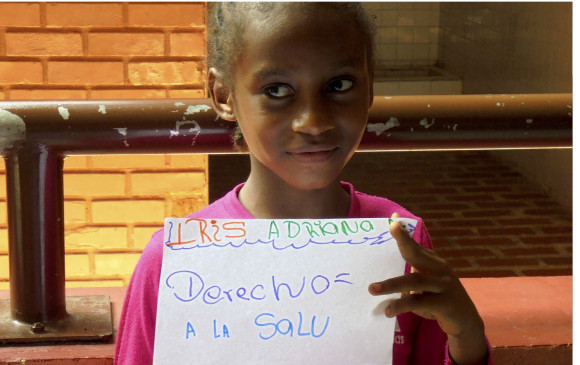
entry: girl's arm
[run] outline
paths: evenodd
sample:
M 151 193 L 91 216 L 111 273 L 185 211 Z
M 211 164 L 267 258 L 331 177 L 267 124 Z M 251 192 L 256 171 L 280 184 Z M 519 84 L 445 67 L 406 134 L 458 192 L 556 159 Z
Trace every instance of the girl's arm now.
M 144 365 L 152 364 L 157 306 L 158 289 L 162 258 L 162 230 L 153 235 L 150 243 L 145 248 L 135 269 L 129 286 L 127 290 L 117 335 L 114 363 L 116 365 L 131 365 L 135 364 Z
M 488 362 L 488 347 L 484 332 L 484 324 L 474 304 L 451 267 L 442 259 L 433 252 L 422 247 L 407 234 L 398 222 L 393 222 L 390 226 L 391 233 L 396 240 L 403 258 L 414 268 L 413 273 L 369 285 L 370 294 L 376 295 L 398 293 L 403 293 L 401 298 L 393 301 L 386 309 L 386 315 L 390 318 L 402 313 L 412 312 L 424 318 L 436 320 L 441 328 L 448 336 L 449 353 L 453 361 L 458 365 L 467 364 L 484 364 Z

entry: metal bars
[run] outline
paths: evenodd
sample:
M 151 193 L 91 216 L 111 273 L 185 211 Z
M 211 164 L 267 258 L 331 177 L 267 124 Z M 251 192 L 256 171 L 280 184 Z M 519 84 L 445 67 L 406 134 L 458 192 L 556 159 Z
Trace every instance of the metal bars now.
M 0 312 L 0 342 L 22 342 L 107 338 L 111 337 L 107 326 L 100 326 L 100 333 L 82 333 L 77 330 L 85 321 L 110 322 L 110 312 L 101 311 L 92 319 L 82 315 L 94 302 L 75 304 L 75 316 L 67 308 L 64 287 L 64 227 L 62 166 L 64 157 L 71 154 L 134 153 L 201 153 L 234 152 L 230 138 L 236 124 L 218 119 L 208 99 L 188 100 L 90 101 L 54 101 L 0 102 L 0 151 L 6 161 L 11 296 L 10 315 Z M 572 94 L 535 94 L 531 95 L 376 96 L 359 150 L 483 149 L 504 148 L 552 148 L 572 146 Z M 50 336 L 42 335 L 52 328 L 54 333 Z

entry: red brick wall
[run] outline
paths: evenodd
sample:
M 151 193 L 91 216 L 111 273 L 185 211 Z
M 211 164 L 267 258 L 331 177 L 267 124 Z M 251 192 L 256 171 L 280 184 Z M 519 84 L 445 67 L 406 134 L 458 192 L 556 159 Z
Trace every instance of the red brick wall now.
M 205 96 L 203 82 L 203 56 L 205 52 L 205 5 L 200 3 L 0 3 L 0 97 L 7 100 L 34 99 L 112 99 L 120 98 L 201 97 Z
M 342 178 L 354 184 L 359 191 L 391 199 L 423 218 L 428 228 L 437 252 L 446 259 L 461 277 L 536 276 L 572 275 L 572 221 L 570 213 L 539 186 L 522 175 L 512 166 L 506 164 L 488 151 L 406 151 L 404 152 L 357 152 L 344 170 Z M 243 155 L 209 155 L 210 201 L 215 200 L 247 177 L 249 172 L 248 156 Z
M 345 170 L 344 178 L 352 182 L 362 191 L 392 199 L 424 219 L 434 243 L 436 251 L 450 262 L 461 277 L 572 275 L 572 216 L 538 185 L 486 151 L 429 151 L 423 152 L 357 153 Z
M 196 98 L 205 96 L 204 74 L 205 36 L 205 3 L 26 3 L 0 3 L 0 100 L 97 99 Z M 164 216 L 181 216 L 207 205 L 207 155 L 100 155 L 96 156 L 72 156 L 65 159 L 65 230 L 67 286 L 113 286 L 127 284 L 140 253 L 154 231 L 162 226 Z M 4 166 L 0 165 L 0 289 L 8 289 L 8 255 Z

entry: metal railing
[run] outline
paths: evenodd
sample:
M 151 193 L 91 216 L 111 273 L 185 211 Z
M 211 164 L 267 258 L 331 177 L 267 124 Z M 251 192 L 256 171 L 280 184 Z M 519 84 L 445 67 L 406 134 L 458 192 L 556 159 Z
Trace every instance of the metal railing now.
M 201 153 L 234 152 L 230 138 L 236 124 L 220 120 L 210 106 L 210 99 L 167 100 L 99 101 L 46 101 L 0 102 L 0 151 L 6 163 L 10 278 L 10 300 L 0 300 L 0 343 L 92 339 L 107 339 L 112 335 L 110 305 L 108 298 L 92 297 L 65 298 L 63 160 L 69 154 L 173 153 Z M 376 96 L 359 150 L 491 149 L 502 148 L 559 148 L 572 146 L 572 94 L 531 94 L 527 95 Z

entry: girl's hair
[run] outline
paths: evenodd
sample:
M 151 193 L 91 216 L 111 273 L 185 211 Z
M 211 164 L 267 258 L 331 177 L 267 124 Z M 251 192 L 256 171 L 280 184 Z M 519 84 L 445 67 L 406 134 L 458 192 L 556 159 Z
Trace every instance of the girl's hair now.
M 375 25 L 360 3 L 344 2 L 339 3 L 293 2 L 260 2 L 256 3 L 248 2 L 208 2 L 207 15 L 207 68 L 215 67 L 222 75 L 224 84 L 233 89 L 233 69 L 239 55 L 243 48 L 243 37 L 246 24 L 251 17 L 258 17 L 263 18 L 276 10 L 299 6 L 304 7 L 306 11 L 312 6 L 328 6 L 344 13 L 344 15 L 352 19 L 359 28 L 363 38 L 363 43 L 367 53 L 369 72 L 373 72 L 374 64 L 374 49 Z M 233 136 L 234 146 L 243 150 L 246 146 L 239 126 Z

